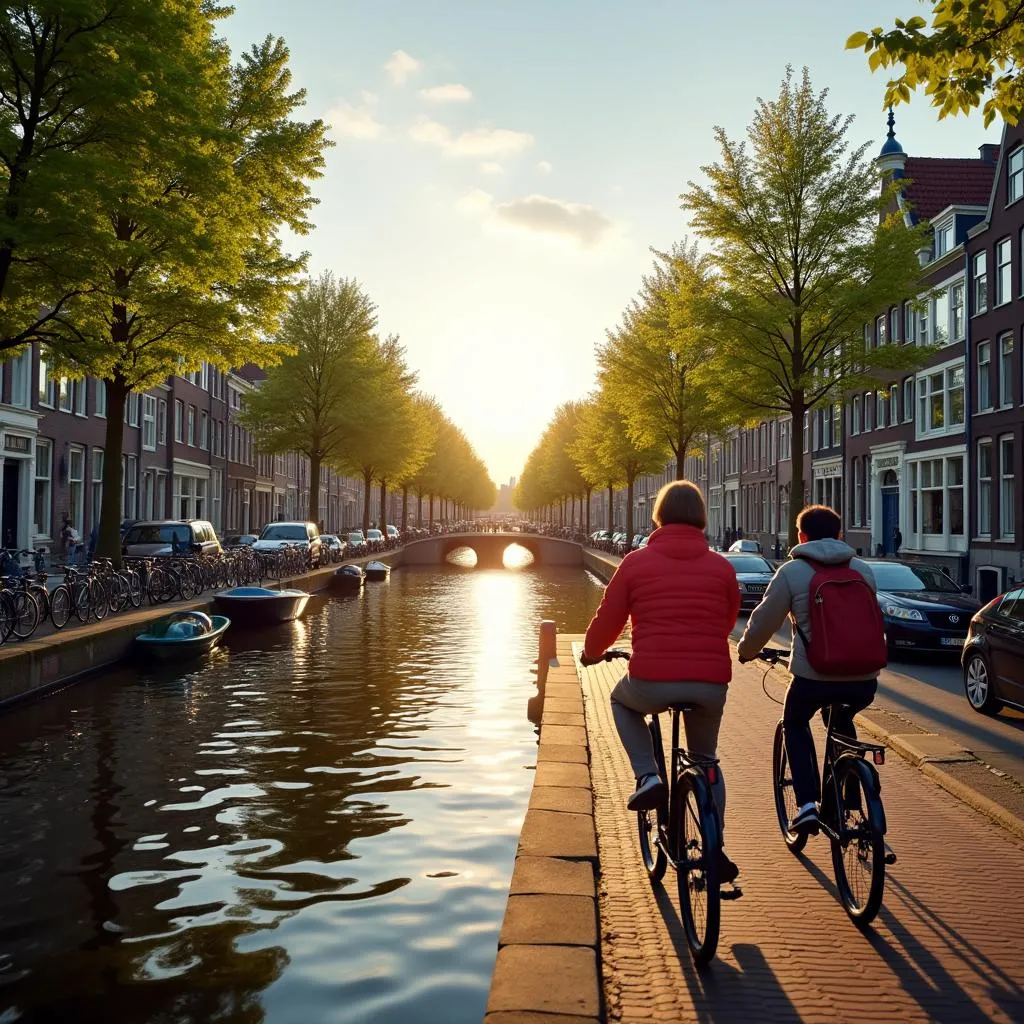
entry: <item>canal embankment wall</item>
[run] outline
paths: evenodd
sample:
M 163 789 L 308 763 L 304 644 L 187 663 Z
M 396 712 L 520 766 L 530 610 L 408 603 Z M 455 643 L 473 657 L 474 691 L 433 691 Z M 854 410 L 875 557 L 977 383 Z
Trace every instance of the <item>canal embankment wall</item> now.
M 133 609 L 99 621 L 75 626 L 0 647 L 0 708 L 39 697 L 68 685 L 85 675 L 118 664 L 130 655 L 135 637 L 152 623 L 174 611 L 197 610 L 209 612 L 213 609 L 213 593 L 191 601 Z M 326 588 L 337 567 L 333 565 L 264 585 L 273 588 L 298 588 L 313 593 Z M 402 565 L 402 548 L 351 560 L 356 565 L 375 559 L 395 567 Z

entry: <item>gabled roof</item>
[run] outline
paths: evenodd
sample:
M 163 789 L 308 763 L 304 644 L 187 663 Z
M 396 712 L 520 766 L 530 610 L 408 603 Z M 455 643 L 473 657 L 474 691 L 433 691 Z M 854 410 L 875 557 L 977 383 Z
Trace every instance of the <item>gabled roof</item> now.
M 978 158 L 951 158 L 907 157 L 903 175 L 911 181 L 903 193 L 913 207 L 915 221 L 932 218 L 950 205 L 987 208 L 997 167 Z

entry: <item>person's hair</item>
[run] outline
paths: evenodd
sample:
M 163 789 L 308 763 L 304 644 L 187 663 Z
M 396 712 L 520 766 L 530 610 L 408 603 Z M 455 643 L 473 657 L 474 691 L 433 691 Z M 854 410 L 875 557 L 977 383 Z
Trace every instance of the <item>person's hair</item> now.
M 687 480 L 678 480 L 666 484 L 661 488 L 656 498 L 652 513 L 652 519 L 657 527 L 673 524 L 683 524 L 693 526 L 702 530 L 707 527 L 707 515 L 705 502 L 700 488 L 695 484 Z
M 805 534 L 809 541 L 828 539 L 839 539 L 841 531 L 841 521 L 839 515 L 832 509 L 823 505 L 811 505 L 804 508 L 797 517 L 797 528 L 799 532 Z

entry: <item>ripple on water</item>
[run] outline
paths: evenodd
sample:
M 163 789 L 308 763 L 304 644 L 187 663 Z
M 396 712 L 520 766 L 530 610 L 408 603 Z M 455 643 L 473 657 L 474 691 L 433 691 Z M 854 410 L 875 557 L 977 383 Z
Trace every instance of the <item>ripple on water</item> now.
M 158 1019 L 358 1024 L 476 1024 L 483 1012 L 518 834 L 532 784 L 537 734 L 526 718 L 538 619 L 555 618 L 563 629 L 582 630 L 601 592 L 595 581 L 572 571 L 507 573 L 409 570 L 353 599 L 318 602 L 294 629 L 230 636 L 224 652 L 200 670 L 111 673 L 0 719 L 0 992 L 26 1019 L 111 1020 L 132 1024 Z M 96 983 L 112 973 L 123 983 L 112 990 Z

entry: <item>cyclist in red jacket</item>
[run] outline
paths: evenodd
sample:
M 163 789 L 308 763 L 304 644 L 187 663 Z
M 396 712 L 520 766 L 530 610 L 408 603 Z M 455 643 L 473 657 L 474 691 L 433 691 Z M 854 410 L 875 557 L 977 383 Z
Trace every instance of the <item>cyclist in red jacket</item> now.
M 685 480 L 666 484 L 658 494 L 652 516 L 656 528 L 645 548 L 627 553 L 606 588 L 602 601 L 586 632 L 583 664 L 597 660 L 616 640 L 629 620 L 631 626 L 632 650 L 627 673 L 610 694 L 614 720 L 638 782 L 626 806 L 631 810 L 654 809 L 665 794 L 645 716 L 665 711 L 671 703 L 688 702 L 698 707 L 684 716 L 686 747 L 692 754 L 715 757 L 720 725 L 733 668 L 728 637 L 736 622 L 740 601 L 737 579 L 730 562 L 709 549 L 704 533 L 707 523 L 704 498 L 697 485 Z M 725 819 L 725 787 L 721 771 L 713 788 L 723 827 Z M 723 855 L 721 881 L 734 881 L 739 869 Z

